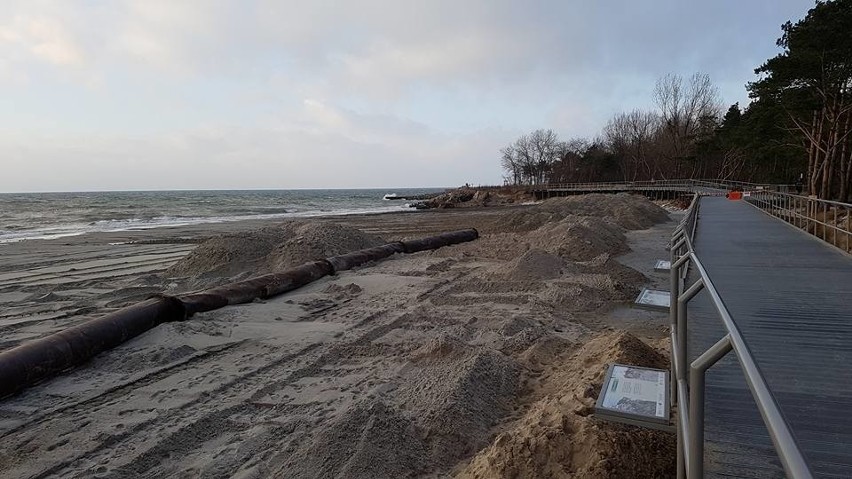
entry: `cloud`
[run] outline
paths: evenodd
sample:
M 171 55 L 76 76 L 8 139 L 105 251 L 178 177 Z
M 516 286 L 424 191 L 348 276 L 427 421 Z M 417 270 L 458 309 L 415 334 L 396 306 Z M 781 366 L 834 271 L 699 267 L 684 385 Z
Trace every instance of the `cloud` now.
M 60 19 L 46 16 L 27 16 L 19 15 L 11 18 L 10 22 L 0 26 L 0 44 L 10 57 L 20 57 L 20 53 L 15 55 L 14 50 L 19 49 L 29 53 L 33 57 L 41 61 L 60 67 L 81 67 L 84 63 L 84 54 L 79 44 Z
M 752 68 L 775 53 L 774 40 L 783 21 L 801 16 L 811 3 L 800 0 L 721 1 L 698 4 L 673 0 L 594 2 L 573 1 L 437 0 L 282 1 L 278 0 L 117 0 L 106 2 L 70 2 L 58 0 L 9 0 L 0 19 L 0 85 L 6 93 L 0 115 L 0 189 L 66 189 L 432 185 L 500 182 L 498 150 L 518 135 L 536 128 L 554 128 L 564 136 L 594 135 L 610 116 L 622 110 L 650 107 L 654 78 L 667 73 L 709 72 L 729 102 L 745 99 L 743 84 L 752 77 Z
M 435 131 L 424 125 L 393 116 L 360 114 L 312 100 L 306 100 L 301 110 L 275 124 L 247 127 L 232 124 L 145 135 L 100 135 L 83 138 L 73 135 L 0 135 L 0 158 L 12 164 L 27 164 L 17 174 L 0 176 L 0 191 L 65 191 L 71 183 L 78 190 L 285 188 L 326 188 L 420 186 L 452 186 L 466 183 L 500 184 L 503 178 L 492 155 L 504 142 L 508 132 L 497 129 L 484 129 L 469 133 L 447 134 Z
M 232 66 L 237 50 L 244 45 L 249 45 L 241 35 L 232 36 L 232 22 L 238 21 L 241 16 L 238 3 L 215 0 L 204 1 L 196 0 L 175 1 L 165 0 L 146 0 L 140 1 L 114 2 L 118 7 L 109 12 L 115 23 L 110 49 L 112 53 L 138 68 L 151 68 L 168 73 L 187 75 L 221 71 Z

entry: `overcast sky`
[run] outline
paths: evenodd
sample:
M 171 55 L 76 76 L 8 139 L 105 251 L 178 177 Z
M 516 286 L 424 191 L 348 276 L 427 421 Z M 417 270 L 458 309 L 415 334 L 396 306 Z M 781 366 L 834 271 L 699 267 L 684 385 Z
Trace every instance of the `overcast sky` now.
M 324 1 L 46 1 L 4 1 L 0 33 L 0 191 L 72 191 L 146 189 L 338 188 L 353 187 L 443 186 L 502 183 L 498 150 L 521 134 L 537 128 L 554 128 L 562 137 L 594 136 L 615 112 L 650 107 L 654 79 L 667 73 L 707 72 L 720 89 L 725 103 L 748 102 L 744 84 L 754 78 L 753 69 L 778 51 L 775 41 L 785 20 L 801 18 L 813 3 L 807 0 L 608 0 L 594 1 L 406 0 Z

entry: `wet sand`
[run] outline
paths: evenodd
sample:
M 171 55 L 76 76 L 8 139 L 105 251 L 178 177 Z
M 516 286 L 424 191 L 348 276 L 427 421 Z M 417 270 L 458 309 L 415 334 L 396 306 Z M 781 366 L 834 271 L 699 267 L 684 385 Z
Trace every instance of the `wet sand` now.
M 526 206 L 315 218 L 308 221 L 341 223 L 392 241 L 469 227 L 479 228 L 484 237 L 473 243 L 394 258 L 327 278 L 277 298 L 200 314 L 184 322 L 165 324 L 99 356 L 87 364 L 0 401 L 0 474 L 4 477 L 442 477 L 618 477 L 630 457 L 643 463 L 639 470 L 664 476 L 673 461 L 673 440 L 668 434 L 597 421 L 588 412 L 607 361 L 626 361 L 665 368 L 666 315 L 629 308 L 638 286 L 665 284 L 666 276 L 652 271 L 655 260 L 663 257 L 674 219 L 646 228 L 623 231 L 624 239 L 586 238 L 588 223 L 546 220 L 539 229 L 518 225 L 538 212 L 537 207 Z M 199 286 L 190 278 L 170 278 L 163 272 L 207 238 L 271 224 L 254 221 L 87 235 L 0 245 L 0 349 L 4 350 L 162 292 L 177 292 Z M 518 440 L 535 441 L 522 461 L 506 449 Z M 589 247 L 586 258 L 558 249 L 558 241 Z M 602 464 L 601 455 L 622 454 L 625 463 Z M 555 430 L 540 430 L 545 416 L 559 423 Z M 612 243 L 613 254 L 592 254 Z M 633 438 L 621 450 L 617 438 Z M 570 455 L 554 453 L 567 447 Z

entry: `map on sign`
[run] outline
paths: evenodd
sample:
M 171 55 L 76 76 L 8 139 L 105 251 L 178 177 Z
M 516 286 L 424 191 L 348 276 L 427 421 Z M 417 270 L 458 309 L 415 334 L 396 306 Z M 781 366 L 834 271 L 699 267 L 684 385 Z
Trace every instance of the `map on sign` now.
M 612 413 L 622 416 L 667 423 L 668 419 L 668 371 L 615 364 L 610 367 L 596 408 L 598 413 L 604 415 Z

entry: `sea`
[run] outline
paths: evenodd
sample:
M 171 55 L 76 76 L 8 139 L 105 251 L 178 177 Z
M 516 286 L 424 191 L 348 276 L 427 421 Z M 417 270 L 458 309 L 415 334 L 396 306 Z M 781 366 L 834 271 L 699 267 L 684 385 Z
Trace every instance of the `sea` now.
M 250 190 L 246 191 L 152 191 L 53 193 L 12 193 L 0 194 L 0 244 L 36 239 L 53 239 L 95 232 L 109 232 L 256 219 L 294 218 L 402 211 L 414 211 L 406 200 L 386 200 L 386 195 L 411 196 L 442 192 L 445 188 L 393 188 L 387 189 Z

